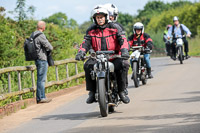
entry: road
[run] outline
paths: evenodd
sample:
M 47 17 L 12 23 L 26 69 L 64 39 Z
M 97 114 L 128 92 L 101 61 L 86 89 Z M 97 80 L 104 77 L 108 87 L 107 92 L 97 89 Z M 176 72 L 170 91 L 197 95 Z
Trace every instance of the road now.
M 130 80 L 128 89 L 131 102 L 128 104 L 121 104 L 117 107 L 115 112 L 103 118 L 100 116 L 98 104 L 97 103 L 88 105 L 85 102 L 87 95 L 84 88 L 70 94 L 53 99 L 52 103 L 36 105 L 29 107 L 10 116 L 6 117 L 8 121 L 5 121 L 3 126 L 8 127 L 13 125 L 13 128 L 9 128 L 9 130 L 1 130 L 10 133 L 200 133 L 200 65 L 200 58 L 196 58 L 194 57 L 184 61 L 182 65 L 177 61 L 172 61 L 167 57 L 162 58 L 153 58 L 151 59 L 154 78 L 147 81 L 147 85 L 142 85 L 138 88 L 134 88 L 133 81 Z M 31 117 L 26 115 L 31 112 L 36 112 Z M 2 127 L 1 123 L 4 119 L 0 121 Z

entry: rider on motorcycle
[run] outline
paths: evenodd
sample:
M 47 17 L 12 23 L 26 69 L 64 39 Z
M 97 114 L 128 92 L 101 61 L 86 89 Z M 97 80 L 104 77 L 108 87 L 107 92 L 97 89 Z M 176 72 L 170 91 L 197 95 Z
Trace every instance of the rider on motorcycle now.
M 88 29 L 84 38 L 84 40 L 80 47 L 75 59 L 80 61 L 91 48 L 96 52 L 97 51 L 115 51 L 115 54 L 118 54 L 125 58 L 129 59 L 128 47 L 128 43 L 125 34 L 123 34 L 122 30 L 119 26 L 114 23 L 110 23 L 109 20 L 109 16 L 108 12 L 105 8 L 99 7 L 97 6 L 92 12 L 92 17 L 94 21 L 94 25 L 93 23 Z M 116 59 L 110 61 L 115 65 L 115 71 L 117 79 L 118 91 L 119 96 L 121 100 L 125 103 L 129 103 L 130 101 L 129 97 L 127 95 L 126 96 L 124 91 L 126 87 L 126 76 L 127 76 L 125 71 L 123 68 L 123 59 L 121 58 L 114 58 Z M 90 58 L 85 62 L 84 66 L 86 81 L 86 88 L 89 92 L 89 97 L 86 102 L 89 104 L 94 102 L 95 100 L 96 85 L 96 81 L 92 79 L 90 74 L 93 69 L 93 67 L 96 62 L 96 60 L 92 58 Z
M 173 39 L 172 46 L 172 50 L 173 54 L 172 59 L 176 60 L 176 49 L 175 45 L 176 39 L 177 36 L 181 36 L 184 43 L 184 50 L 186 59 L 190 58 L 189 57 L 188 52 L 189 52 L 188 45 L 188 41 L 187 41 L 185 35 L 183 38 L 183 36 L 185 33 L 185 31 L 187 35 L 186 36 L 189 37 L 191 36 L 191 32 L 190 31 L 184 24 L 180 24 L 179 21 L 179 19 L 176 15 L 173 19 L 174 24 L 173 26 L 169 28 L 168 33 L 168 39 L 170 39 L 170 36 L 173 36 L 172 41 Z
M 106 4 L 102 6 L 107 9 L 109 13 L 109 17 L 110 21 L 111 21 L 116 24 L 120 26 L 123 32 L 125 33 L 125 30 L 121 24 L 117 22 L 118 14 L 118 7 L 117 9 L 116 5 L 109 3 Z M 128 86 L 128 71 L 130 66 L 128 60 L 124 60 L 124 68 L 125 68 L 127 73 L 126 84 L 126 89 Z M 128 90 L 127 89 L 125 90 L 126 94 L 128 94 Z
M 140 45 L 144 47 L 145 49 L 145 51 L 149 51 L 152 50 L 153 44 L 152 40 L 148 34 L 146 33 L 144 33 L 144 25 L 140 22 L 138 22 L 134 24 L 133 27 L 133 33 L 128 39 L 128 43 L 129 41 L 130 46 L 140 46 Z M 150 54 L 144 54 L 145 61 L 146 63 L 148 78 L 153 78 L 152 74 L 151 73 L 150 57 Z M 132 61 L 131 64 L 132 66 Z
M 166 50 L 167 54 L 167 56 L 171 56 L 171 51 L 170 53 L 171 47 L 170 41 L 169 41 L 167 36 L 169 28 L 173 26 L 171 25 L 167 25 L 166 30 L 164 32 L 163 36 L 163 40 L 165 43 Z
M 109 17 L 110 21 L 111 21 L 117 24 L 121 27 L 124 32 L 125 32 L 125 30 L 121 24 L 117 22 L 118 14 L 118 9 L 114 4 L 108 3 L 102 6 L 107 9 L 109 13 Z

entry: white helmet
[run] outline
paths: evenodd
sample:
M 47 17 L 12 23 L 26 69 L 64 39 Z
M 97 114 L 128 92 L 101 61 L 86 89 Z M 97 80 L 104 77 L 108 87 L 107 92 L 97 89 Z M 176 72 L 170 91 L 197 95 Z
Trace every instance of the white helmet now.
M 108 9 L 103 8 L 102 5 L 96 5 L 98 6 L 94 6 L 96 7 L 92 10 L 91 15 L 93 19 L 93 20 L 97 25 L 96 18 L 95 19 L 96 15 L 100 14 L 104 14 L 105 15 L 105 19 L 106 19 L 105 23 L 108 23 L 109 21 L 109 14 L 107 10 Z
M 114 4 L 108 3 L 104 5 L 104 9 L 105 8 L 108 10 L 109 14 L 109 16 L 113 16 L 114 18 L 114 22 L 118 21 L 117 20 L 118 14 L 118 9 Z
M 142 31 L 142 35 L 144 32 L 144 25 L 140 22 L 138 22 L 134 24 L 133 27 L 133 31 L 135 35 L 137 29 L 143 30 Z
M 175 17 L 174 15 L 173 22 L 175 21 L 179 21 L 179 19 L 176 15 Z
M 95 5 L 93 9 L 98 8 L 104 8 L 104 5 Z

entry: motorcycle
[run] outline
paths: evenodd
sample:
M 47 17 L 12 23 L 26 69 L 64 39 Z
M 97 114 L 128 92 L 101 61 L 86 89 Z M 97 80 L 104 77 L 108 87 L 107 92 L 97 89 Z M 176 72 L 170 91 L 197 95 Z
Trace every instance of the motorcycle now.
M 118 95 L 118 89 L 116 77 L 114 70 L 114 65 L 113 63 L 109 61 L 109 59 L 114 58 L 121 58 L 120 55 L 117 55 L 111 56 L 111 54 L 114 54 L 114 51 L 96 51 L 96 54 L 94 51 L 92 59 L 93 58 L 95 58 L 97 62 L 96 63 L 94 66 L 93 72 L 92 70 L 91 72 L 91 76 L 92 80 L 96 80 L 96 91 L 95 98 L 96 100 L 99 104 L 100 112 L 102 117 L 106 117 L 110 111 L 110 113 L 114 112 L 116 106 L 117 107 L 121 101 Z
M 179 60 L 181 65 L 182 64 L 183 64 L 184 57 L 183 52 L 183 41 L 181 36 L 177 36 L 176 39 L 176 44 L 175 42 L 176 49 L 177 57 Z M 184 36 L 183 35 L 183 37 L 184 37 Z
M 135 46 L 131 47 L 130 51 L 133 51 L 131 55 L 130 54 L 130 59 L 132 70 L 132 76 L 131 78 L 134 82 L 135 87 L 139 87 L 139 84 L 141 80 L 143 85 L 145 85 L 147 82 L 147 74 L 146 65 L 145 61 L 144 56 L 145 53 L 148 52 L 150 53 L 150 50 L 148 51 L 145 51 L 143 46 Z

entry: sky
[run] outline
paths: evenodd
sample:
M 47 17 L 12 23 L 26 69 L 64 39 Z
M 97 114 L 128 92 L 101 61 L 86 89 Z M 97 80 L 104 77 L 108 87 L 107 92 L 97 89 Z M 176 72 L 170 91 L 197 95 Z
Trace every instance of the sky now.
M 34 16 L 34 19 L 39 20 L 46 18 L 51 15 L 58 12 L 66 13 L 69 19 L 72 18 L 76 20 L 78 24 L 82 24 L 84 22 L 89 20 L 91 13 L 92 10 L 95 5 L 102 4 L 110 3 L 115 4 L 118 8 L 119 11 L 123 13 L 128 13 L 132 15 L 136 15 L 138 9 L 143 9 L 143 8 L 147 2 L 152 0 L 26 0 L 26 5 L 29 6 L 34 6 L 36 9 Z M 8 12 L 9 11 L 13 11 L 16 6 L 16 1 L 18 0 L 0 0 L 0 6 L 3 6 L 6 10 L 6 15 L 12 17 Z M 178 0 L 161 0 L 161 1 L 170 3 Z M 199 0 L 187 0 L 193 2 L 197 1 Z

